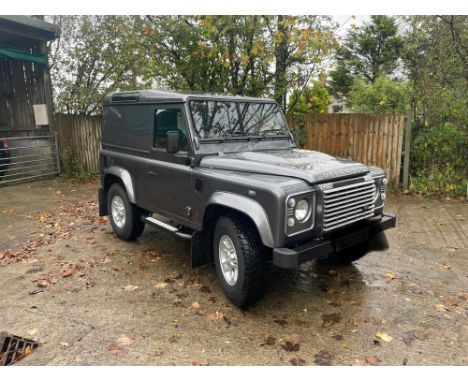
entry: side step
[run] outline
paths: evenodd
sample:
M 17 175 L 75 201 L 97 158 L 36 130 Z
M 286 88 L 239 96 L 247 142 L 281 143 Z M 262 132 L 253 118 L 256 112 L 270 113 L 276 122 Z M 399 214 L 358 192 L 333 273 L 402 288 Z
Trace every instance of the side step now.
M 186 240 L 191 240 L 193 236 L 195 231 L 189 228 L 185 227 L 177 227 L 157 219 L 151 216 L 142 218 L 142 221 L 158 229 L 161 229 L 174 234 L 179 237 Z

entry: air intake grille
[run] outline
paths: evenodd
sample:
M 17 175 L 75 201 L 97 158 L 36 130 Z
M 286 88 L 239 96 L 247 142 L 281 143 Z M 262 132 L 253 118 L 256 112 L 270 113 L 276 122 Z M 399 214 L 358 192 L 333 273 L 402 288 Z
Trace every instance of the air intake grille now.
M 375 184 L 373 180 L 369 180 L 363 182 L 351 184 L 344 186 L 323 190 L 324 207 L 323 214 L 323 231 L 328 232 L 366 218 L 373 216 L 374 201 L 376 193 Z

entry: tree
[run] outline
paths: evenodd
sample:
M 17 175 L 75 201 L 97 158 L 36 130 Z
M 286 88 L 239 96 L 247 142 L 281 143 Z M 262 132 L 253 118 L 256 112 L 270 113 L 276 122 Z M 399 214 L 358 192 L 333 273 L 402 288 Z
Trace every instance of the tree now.
M 174 89 L 256 96 L 274 96 L 285 108 L 287 92 L 302 91 L 313 77 L 319 74 L 324 57 L 328 56 L 334 43 L 333 26 L 329 18 L 321 16 L 254 16 L 58 16 L 53 19 L 62 26 L 61 38 L 51 44 L 49 52 L 57 106 L 62 112 L 87 114 L 98 113 L 104 94 L 110 91 L 155 86 Z
M 148 84 L 140 80 L 144 73 L 144 67 L 139 66 L 137 58 L 142 52 L 129 29 L 131 17 L 111 16 L 55 16 L 50 21 L 58 24 L 61 30 L 60 38 L 49 45 L 49 54 L 52 80 L 54 85 L 55 105 L 58 110 L 62 112 L 77 114 L 94 114 L 100 112 L 103 98 L 106 93 L 116 90 L 134 89 Z
M 468 160 L 466 146 L 468 119 L 468 67 L 467 56 L 468 36 L 468 16 L 411 16 L 402 18 L 405 28 L 403 59 L 405 71 L 411 84 L 411 105 L 414 115 L 414 123 L 410 173 L 412 177 L 411 187 L 417 191 L 430 194 L 466 195 L 468 172 L 466 164 Z
M 294 104 L 294 106 L 288 108 L 294 116 L 303 116 L 308 113 L 326 113 L 332 101 L 332 99 L 326 87 L 320 83 L 316 83 L 313 87 L 308 87 L 301 93 L 297 91 L 292 94 L 289 101 L 290 105 Z
M 371 16 L 371 23 L 364 24 L 363 28 L 351 30 L 348 34 L 343 45 L 337 49 L 336 57 L 337 65 L 336 69 L 330 73 L 331 81 L 331 87 L 333 94 L 340 94 L 347 95 L 351 89 L 352 83 L 351 78 L 355 76 L 361 77 L 372 84 L 380 75 L 391 75 L 398 66 L 402 44 L 402 39 L 398 34 L 398 28 L 395 18 L 388 16 Z
M 394 81 L 384 76 L 380 76 L 372 83 L 368 83 L 362 79 L 358 78 L 354 81 L 353 85 L 349 94 L 348 105 L 353 112 L 362 113 L 405 113 L 408 103 L 408 86 L 404 83 Z
M 273 95 L 284 107 L 288 89 L 301 89 L 306 86 L 312 76 L 318 74 L 322 60 L 329 53 L 334 42 L 331 24 L 329 18 L 317 16 L 161 16 L 145 18 L 145 45 L 154 64 L 154 68 L 159 68 L 159 73 L 165 80 L 168 86 L 193 90 L 230 93 L 256 96 L 265 95 Z

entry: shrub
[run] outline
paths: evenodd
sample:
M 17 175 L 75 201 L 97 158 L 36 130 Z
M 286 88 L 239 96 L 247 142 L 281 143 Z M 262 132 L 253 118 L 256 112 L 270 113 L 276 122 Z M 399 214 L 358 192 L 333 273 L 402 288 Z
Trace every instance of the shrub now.
M 419 131 L 414 138 L 411 153 L 411 189 L 426 195 L 453 196 L 462 195 L 466 195 L 467 189 L 467 167 L 466 134 L 452 123 L 445 123 L 440 127 L 424 128 Z

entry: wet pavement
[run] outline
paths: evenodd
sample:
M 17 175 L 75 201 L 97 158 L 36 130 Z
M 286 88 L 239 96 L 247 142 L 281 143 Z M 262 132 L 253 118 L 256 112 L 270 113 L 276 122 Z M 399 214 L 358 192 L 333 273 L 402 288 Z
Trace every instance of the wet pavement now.
M 56 179 L 0 188 L 0 330 L 39 341 L 42 345 L 18 364 L 27 365 L 279 365 L 466 365 L 468 361 L 467 341 L 468 325 L 468 206 L 465 202 L 429 200 L 410 196 L 391 196 L 385 209 L 398 215 L 397 227 L 387 232 L 389 250 L 371 253 L 350 267 L 320 267 L 312 263 L 304 264 L 299 271 L 286 271 L 272 267 L 268 289 L 264 299 L 244 312 L 232 306 L 218 287 L 214 265 L 191 269 L 189 244 L 169 235 L 147 228 L 139 240 L 132 243 L 123 242 L 115 237 L 106 218 L 100 218 L 97 212 L 96 181 L 81 183 Z

